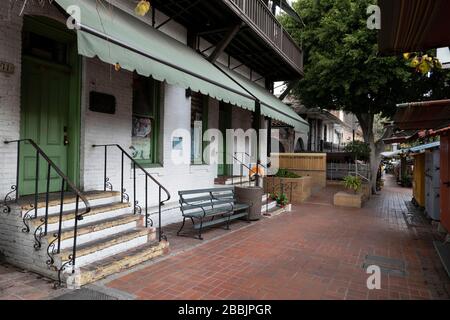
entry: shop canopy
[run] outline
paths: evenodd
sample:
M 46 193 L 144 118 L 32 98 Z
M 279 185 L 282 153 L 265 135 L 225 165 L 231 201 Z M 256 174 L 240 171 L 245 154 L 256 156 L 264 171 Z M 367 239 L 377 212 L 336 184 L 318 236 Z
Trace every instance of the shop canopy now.
M 239 82 L 238 77 L 224 72 L 222 68 L 207 61 L 204 57 L 182 43 L 150 26 L 137 18 L 117 8 L 103 2 L 87 0 L 54 0 L 70 14 L 72 6 L 77 6 L 80 10 L 79 30 L 77 30 L 78 48 L 79 54 L 91 58 L 97 56 L 100 60 L 113 65 L 119 64 L 121 68 L 132 71 L 144 76 L 150 76 L 156 80 L 161 81 L 207 95 L 213 98 L 255 112 L 255 101 L 260 100 L 262 114 L 270 117 L 276 115 L 276 119 L 281 120 L 293 126 L 296 130 L 308 132 L 309 128 L 302 118 L 264 89 L 256 90 L 248 82 L 256 86 L 248 80 Z M 252 92 L 258 92 L 258 97 L 245 88 L 252 87 Z
M 417 146 L 409 148 L 398 150 L 390 152 L 385 152 L 381 153 L 382 156 L 386 158 L 391 158 L 403 155 L 412 154 L 422 153 L 423 152 L 430 149 L 439 148 L 440 146 L 440 141 L 430 143 Z
M 397 105 L 397 111 L 394 117 L 394 125 L 399 128 L 405 130 L 421 130 L 432 129 L 437 130 L 446 127 L 450 125 L 450 100 L 437 100 L 435 101 L 431 101 L 408 103 Z
M 256 84 L 245 77 L 221 65 L 217 65 L 221 70 L 236 81 L 248 92 L 259 100 L 261 104 L 261 113 L 270 118 L 281 121 L 293 127 L 298 131 L 307 133 L 309 130 L 309 126 L 308 122 L 299 116 L 295 111 L 273 95 L 269 93 L 262 87 Z
M 450 7 L 450 1 L 446 0 L 379 0 L 378 4 L 381 10 L 381 29 L 379 32 L 379 50 L 381 54 L 390 55 L 394 55 L 409 52 L 425 51 L 431 49 L 446 47 L 450 46 L 450 21 L 449 17 Z

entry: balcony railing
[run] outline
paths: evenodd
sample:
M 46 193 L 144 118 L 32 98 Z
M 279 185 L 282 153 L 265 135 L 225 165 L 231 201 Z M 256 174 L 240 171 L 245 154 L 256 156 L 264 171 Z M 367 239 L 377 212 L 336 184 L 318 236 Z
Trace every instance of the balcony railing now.
M 266 5 L 261 0 L 223 0 L 244 15 L 250 20 L 249 22 L 255 27 L 260 30 L 265 37 L 267 41 L 280 50 L 283 55 L 287 59 L 299 70 L 303 70 L 303 64 L 302 49 L 299 47 Z

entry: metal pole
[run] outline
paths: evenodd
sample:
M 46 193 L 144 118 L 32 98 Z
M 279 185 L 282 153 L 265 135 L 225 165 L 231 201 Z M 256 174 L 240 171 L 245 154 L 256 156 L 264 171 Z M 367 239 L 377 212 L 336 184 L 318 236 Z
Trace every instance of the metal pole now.
M 19 198 L 19 181 L 20 163 L 20 149 L 21 143 L 22 142 L 18 141 L 17 159 L 17 163 L 16 178 L 16 197 L 15 201 L 17 202 Z
M 256 187 L 260 187 L 259 174 L 259 167 L 261 163 L 260 154 L 260 137 L 261 117 L 261 105 L 259 100 L 255 100 L 255 112 L 254 129 L 256 130 L 257 142 L 257 155 L 256 172 L 256 176 L 255 174 L 256 180 Z
M 104 166 L 104 190 L 106 193 L 107 185 L 107 146 L 105 146 L 104 149 L 104 157 L 105 161 Z
M 35 218 L 37 218 L 38 203 L 38 199 L 39 181 L 39 152 L 37 149 L 36 154 L 36 163 L 35 182 L 35 198 L 34 202 L 35 208 Z

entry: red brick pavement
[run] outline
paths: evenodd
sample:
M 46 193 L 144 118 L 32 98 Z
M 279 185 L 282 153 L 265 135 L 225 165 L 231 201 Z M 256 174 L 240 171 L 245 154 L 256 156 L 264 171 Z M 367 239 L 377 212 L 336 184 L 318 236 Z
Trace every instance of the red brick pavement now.
M 408 208 L 405 202 L 411 199 L 411 190 L 396 187 L 391 181 L 387 181 L 387 186 L 379 196 L 374 196 L 363 209 L 342 209 L 333 207 L 331 197 L 339 188 L 335 186 L 329 187 L 313 196 L 303 205 L 295 207 L 293 212 L 257 222 L 246 228 L 247 224 L 239 222 L 233 225 L 233 233 L 216 228 L 205 233 L 205 238 L 213 240 L 202 242 L 187 238 L 170 238 L 172 250 L 175 255 L 130 273 L 125 273 L 109 281 L 105 285 L 134 294 L 140 299 L 449 299 L 450 281 L 442 267 L 432 245 L 432 240 L 442 238 L 434 232 L 429 223 L 418 218 L 405 219 Z M 53 290 L 50 281 L 34 274 L 25 272 L 9 266 L 0 265 L 0 299 L 47 299 L 63 294 L 65 290 Z M 367 254 L 398 259 L 406 264 L 406 276 L 382 275 L 382 290 L 369 291 L 366 286 L 367 275 L 362 267 Z
M 411 190 L 399 188 L 388 180 L 387 185 L 380 195 L 373 197 L 363 209 L 346 209 L 333 207 L 329 201 L 335 187 L 326 190 L 311 198 L 306 204 L 295 207 L 293 212 L 259 222 L 248 228 L 244 228 L 126 275 L 109 282 L 107 286 L 134 294 L 140 299 L 449 299 L 450 282 L 432 246 L 433 239 L 440 239 L 428 222 L 405 218 L 408 208 L 405 202 L 411 199 Z M 367 275 L 362 267 L 367 255 L 379 256 L 398 260 L 405 264 L 405 275 L 383 273 L 382 278 L 382 290 L 369 291 L 366 286 Z

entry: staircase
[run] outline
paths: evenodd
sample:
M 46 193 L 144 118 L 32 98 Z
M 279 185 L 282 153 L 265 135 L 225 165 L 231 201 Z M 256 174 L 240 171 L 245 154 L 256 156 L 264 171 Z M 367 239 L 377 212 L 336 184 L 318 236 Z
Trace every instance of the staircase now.
M 136 183 L 134 179 L 133 206 L 130 202 L 130 197 L 122 186 L 121 191 L 108 190 L 109 179 L 105 178 L 103 191 L 92 191 L 81 193 L 32 140 L 13 141 L 19 144 L 26 141 L 37 150 L 37 158 L 48 163 L 47 192 L 38 194 L 38 183 L 36 183 L 36 193 L 30 196 L 18 197 L 18 180 L 4 200 L 5 210 L 8 214 L 4 224 L 16 226 L 7 230 L 6 238 L 11 240 L 12 244 L 2 245 L 2 250 L 7 261 L 57 280 L 55 287 L 65 284 L 69 287 L 78 287 L 98 280 L 169 252 L 169 245 L 162 231 L 160 214 L 158 228 L 154 227 L 147 211 L 140 208 L 136 196 Z M 144 171 L 145 187 L 145 205 L 148 201 L 147 185 L 149 181 L 156 183 L 159 188 L 159 212 L 163 203 L 170 199 L 170 193 L 131 158 L 119 145 L 105 146 L 105 163 L 106 161 L 106 148 L 115 147 L 122 153 L 122 171 L 124 158 L 129 157 L 133 170 L 140 169 Z M 62 183 L 61 190 L 53 193 L 48 191 L 50 178 L 56 172 Z M 36 161 L 36 176 L 39 176 L 39 161 Z M 164 191 L 167 196 L 164 201 L 161 196 Z
M 34 205 L 25 204 L 33 197 L 19 198 L 20 216 L 28 227 L 36 249 L 47 251 L 44 261 L 39 261 L 39 266 L 51 266 L 50 270 L 61 271 L 59 280 L 64 283 L 68 282 L 78 286 L 87 284 L 101 279 L 107 276 L 168 252 L 169 245 L 167 241 L 156 241 L 157 233 L 154 227 L 145 228 L 144 215 L 133 213 L 133 209 L 129 203 L 121 201 L 121 192 L 113 192 L 93 191 L 84 193 L 90 204 L 91 210 L 83 216 L 83 220 L 78 221 L 77 229 L 76 260 L 76 272 L 72 276 L 71 260 L 73 251 L 76 196 L 69 194 L 64 198 L 61 225 L 61 233 L 59 237 L 55 237 L 58 233 L 60 221 L 60 200 L 49 201 L 47 222 L 47 233 L 43 231 L 42 221 L 46 213 L 46 204 L 45 200 L 38 201 L 37 218 L 29 218 L 29 213 L 34 211 Z M 45 272 L 56 279 L 57 274 Z M 58 241 L 60 241 L 60 251 L 56 250 Z M 50 194 L 50 198 L 58 196 L 58 194 Z M 83 205 L 78 209 L 84 209 Z

